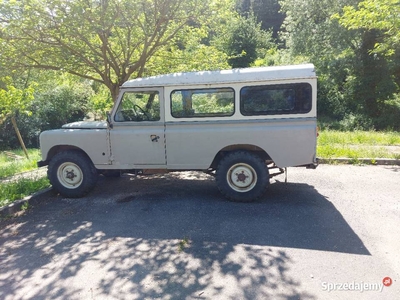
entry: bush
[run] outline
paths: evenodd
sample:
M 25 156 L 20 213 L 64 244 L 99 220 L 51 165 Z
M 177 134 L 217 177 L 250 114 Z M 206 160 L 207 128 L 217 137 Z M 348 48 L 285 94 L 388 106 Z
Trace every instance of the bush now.
M 340 121 L 339 122 L 339 130 L 344 131 L 367 130 L 365 131 L 374 130 L 374 125 L 372 120 L 366 116 L 361 114 L 356 114 L 348 113 L 350 114 L 346 114 L 344 118 Z
M 382 105 L 381 111 L 381 115 L 374 120 L 375 127 L 379 130 L 400 130 L 400 94 L 396 94 L 393 99 L 385 101 Z
M 73 86 L 60 86 L 37 96 L 34 101 L 33 106 L 35 111 L 37 111 L 36 115 L 39 119 L 40 129 L 45 130 L 59 128 L 64 124 L 76 121 L 82 120 L 88 112 L 88 102 L 93 95 L 93 91 L 88 83 L 86 84 L 77 84 Z
M 89 111 L 89 102 L 94 93 L 89 83 L 84 82 L 80 83 L 76 83 L 62 85 L 54 87 L 50 87 L 45 91 L 36 93 L 31 108 L 32 114 L 29 116 L 17 113 L 16 118 L 19 129 L 22 136 L 27 147 L 36 148 L 39 146 L 38 139 L 39 133 L 45 130 L 60 128 L 63 124 L 83 120 Z M 9 118 L 1 125 L 0 132 L 1 150 L 10 149 L 14 149 L 19 147 L 19 143 Z

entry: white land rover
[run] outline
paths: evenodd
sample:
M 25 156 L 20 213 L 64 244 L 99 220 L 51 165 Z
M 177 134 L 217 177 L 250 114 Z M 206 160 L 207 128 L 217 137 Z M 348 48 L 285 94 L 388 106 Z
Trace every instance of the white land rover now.
M 117 101 L 106 122 L 77 122 L 64 125 L 62 129 L 46 131 L 40 135 L 42 159 L 37 165 L 42 166 L 48 165 L 48 176 L 54 189 L 65 197 L 81 197 L 94 188 L 99 174 L 109 174 L 115 172 L 140 174 L 164 171 L 199 170 L 215 175 L 217 185 L 222 194 L 232 201 L 252 201 L 263 195 L 271 177 L 283 173 L 285 167 L 302 166 L 313 168 L 317 167 L 316 150 L 317 127 L 316 112 L 316 98 L 317 80 L 313 64 L 292 66 L 252 68 L 218 71 L 209 71 L 163 75 L 132 80 L 123 84 Z

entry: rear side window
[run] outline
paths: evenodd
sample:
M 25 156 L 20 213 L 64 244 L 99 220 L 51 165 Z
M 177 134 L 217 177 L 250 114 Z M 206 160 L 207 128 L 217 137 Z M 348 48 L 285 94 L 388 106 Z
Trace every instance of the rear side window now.
M 216 88 L 212 89 L 198 89 L 176 90 L 171 93 L 171 112 L 173 117 L 178 118 L 207 117 L 213 117 L 230 116 L 234 114 L 234 110 L 235 94 L 233 88 Z
M 250 86 L 242 88 L 240 94 L 240 108 L 242 115 L 250 116 L 253 115 L 263 115 L 286 114 L 303 114 L 311 111 L 312 103 L 312 88 L 310 84 L 306 83 L 298 83 L 294 84 L 273 85 L 255 86 Z

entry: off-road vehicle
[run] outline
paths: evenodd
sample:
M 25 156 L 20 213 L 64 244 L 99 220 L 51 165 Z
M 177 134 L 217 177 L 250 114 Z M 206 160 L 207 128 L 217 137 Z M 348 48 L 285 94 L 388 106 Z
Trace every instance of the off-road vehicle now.
M 53 187 L 62 195 L 68 197 L 81 197 L 94 188 L 99 174 L 109 175 L 116 172 L 136 174 L 165 171 L 199 170 L 215 175 L 217 186 L 223 195 L 234 201 L 252 201 L 262 196 L 272 176 L 283 173 L 285 168 L 295 166 L 316 167 L 316 142 L 317 134 L 316 105 L 317 81 L 313 64 L 292 66 L 251 68 L 218 71 L 210 71 L 170 74 L 132 80 L 122 84 L 120 94 L 106 122 L 77 122 L 64 125 L 62 129 L 46 131 L 39 135 L 43 161 L 37 162 L 39 166 L 48 165 L 48 176 Z

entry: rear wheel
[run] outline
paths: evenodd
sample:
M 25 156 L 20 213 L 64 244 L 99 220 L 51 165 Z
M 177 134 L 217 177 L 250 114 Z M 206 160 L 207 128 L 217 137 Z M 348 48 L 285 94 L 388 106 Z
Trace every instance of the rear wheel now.
M 244 151 L 238 151 L 227 154 L 220 162 L 217 168 L 216 179 L 218 187 L 221 193 L 231 201 L 242 202 L 249 202 L 254 201 L 264 194 L 266 188 L 269 182 L 269 174 L 268 169 L 264 161 L 260 157 L 253 153 Z
M 64 196 L 71 198 L 78 198 L 83 196 L 93 189 L 97 181 L 98 176 L 97 171 L 93 164 L 85 154 L 75 150 L 71 150 L 57 153 L 51 160 L 48 167 L 48 177 L 54 189 Z

